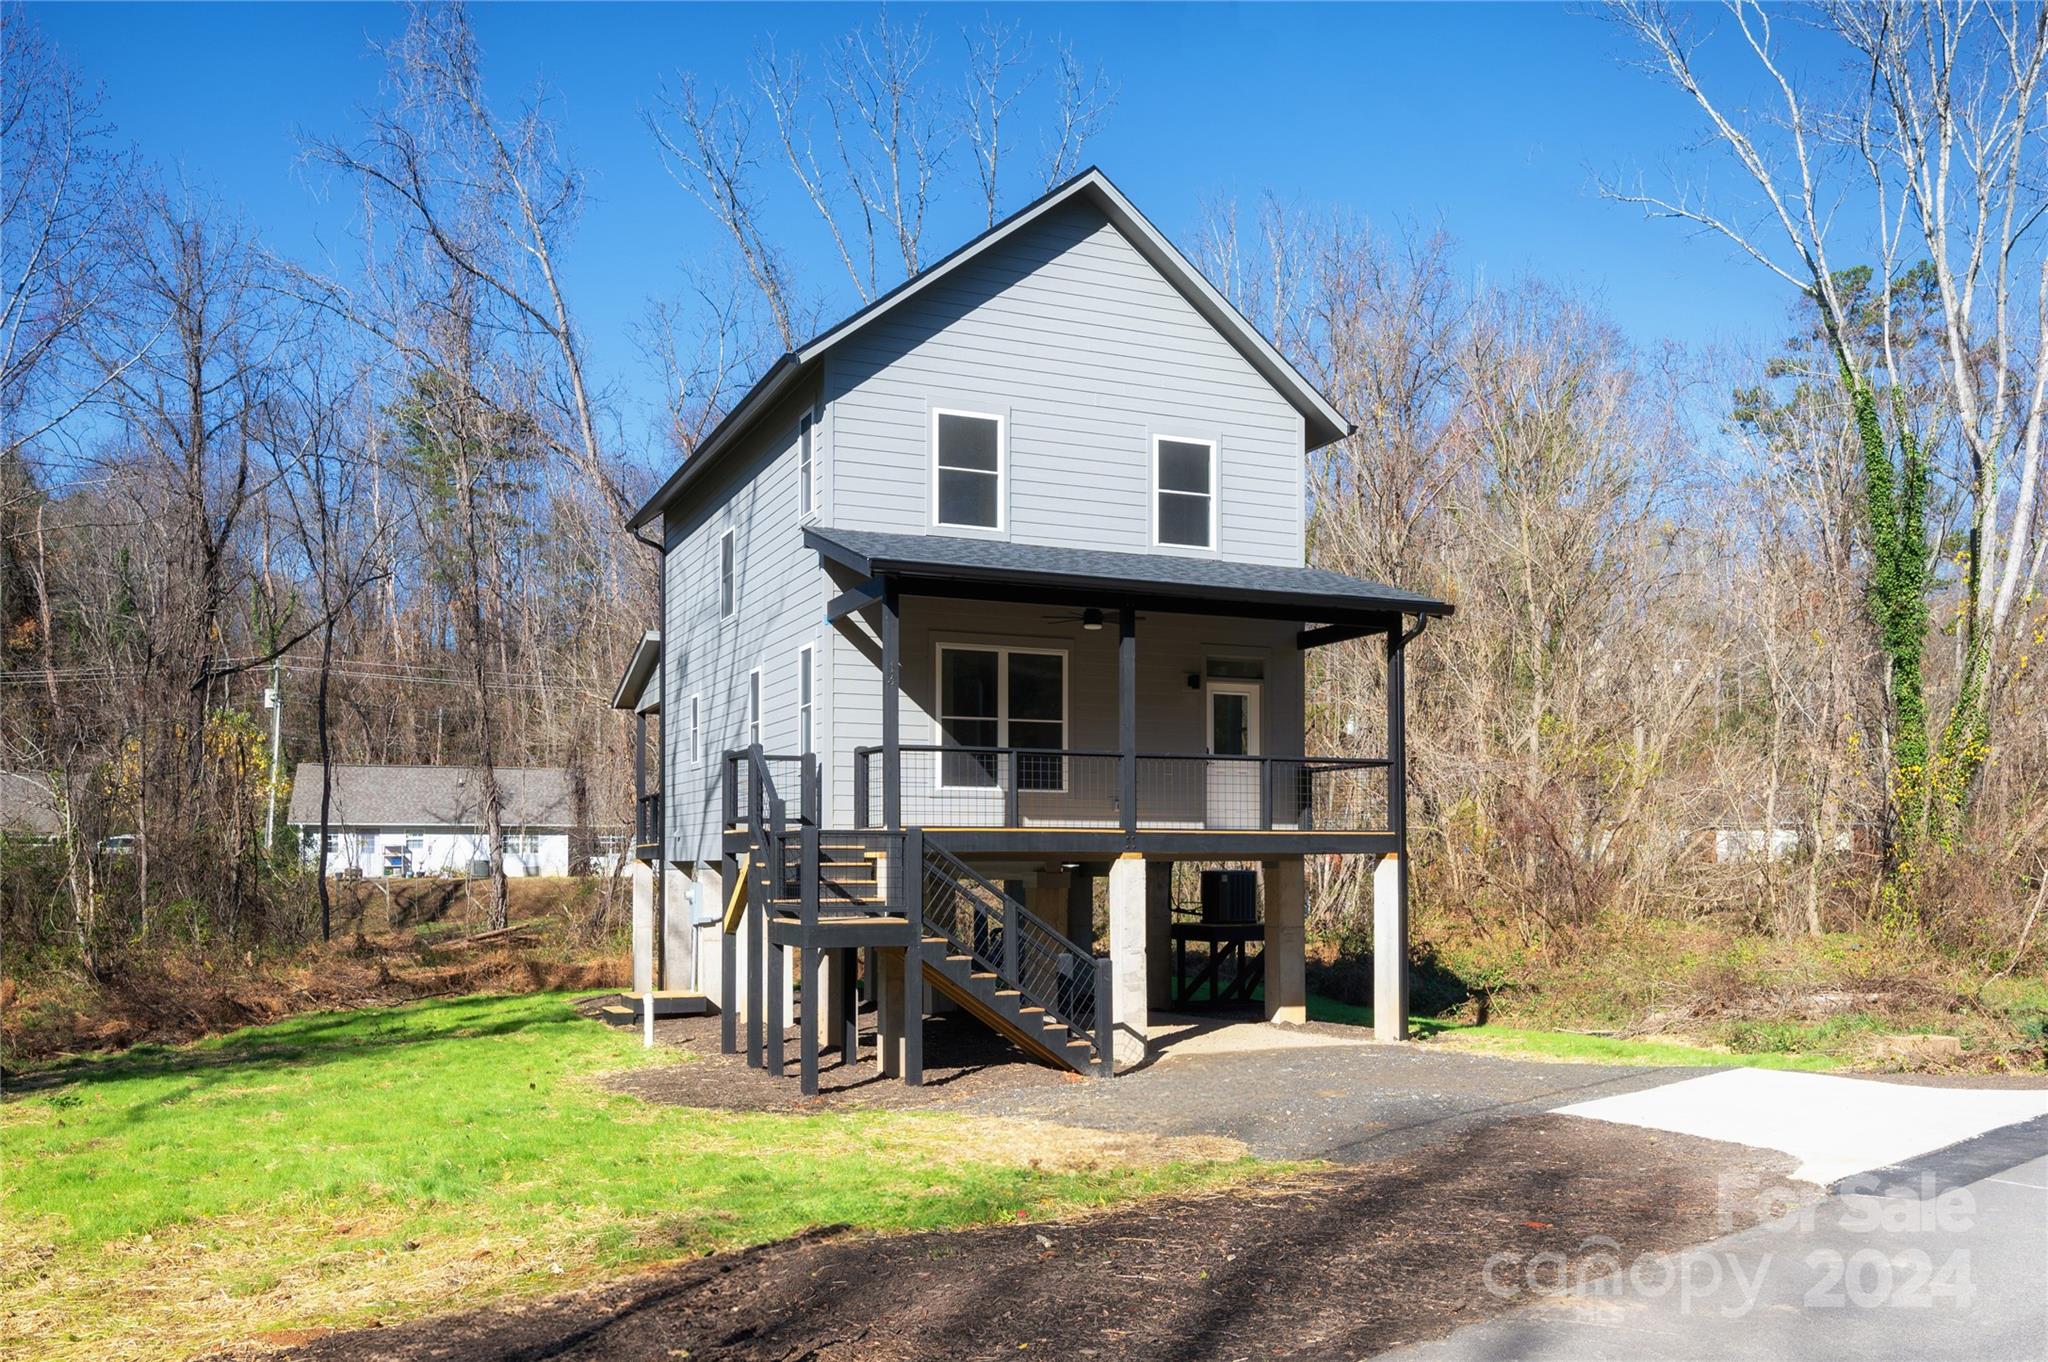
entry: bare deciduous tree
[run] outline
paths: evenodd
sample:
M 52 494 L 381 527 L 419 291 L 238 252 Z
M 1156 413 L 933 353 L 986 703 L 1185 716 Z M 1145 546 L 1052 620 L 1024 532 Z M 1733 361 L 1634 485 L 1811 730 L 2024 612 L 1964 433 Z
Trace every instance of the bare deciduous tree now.
M 2043 74 L 2048 60 L 2048 11 L 2025 3 L 1830 4 L 1823 29 L 1860 75 L 1851 89 L 1811 88 L 1785 64 L 1773 10 L 1746 0 L 1729 0 L 1733 43 L 1762 77 L 1773 104 L 1751 111 L 1709 89 L 1694 58 L 1700 41 L 1683 11 L 1627 0 L 1613 11 L 1645 49 L 1652 69 L 1685 93 L 1754 196 L 1711 203 L 1703 195 L 1629 191 L 1615 196 L 1716 233 L 1815 303 L 1863 438 L 1866 533 L 1875 562 L 1868 599 L 1890 662 L 1895 819 L 1909 836 L 1951 842 L 2004 717 L 2002 652 L 2048 552 L 2037 514 L 2048 412 L 2048 261 L 2040 232 L 2048 188 L 2037 169 L 2048 152 Z M 1937 573 L 1918 564 L 1941 553 L 1924 528 L 1919 486 L 1935 469 L 1955 478 L 1965 544 L 1952 585 L 1960 598 L 1961 659 L 1942 722 L 1931 725 L 1924 710 L 1923 643 Z M 1945 374 L 1932 412 L 1918 408 L 1894 327 L 1895 282 L 1916 265 L 1932 274 Z M 1839 256 L 1876 268 L 1875 326 L 1861 316 Z M 1961 449 L 1929 448 L 1924 437 L 1935 425 L 1952 431 Z

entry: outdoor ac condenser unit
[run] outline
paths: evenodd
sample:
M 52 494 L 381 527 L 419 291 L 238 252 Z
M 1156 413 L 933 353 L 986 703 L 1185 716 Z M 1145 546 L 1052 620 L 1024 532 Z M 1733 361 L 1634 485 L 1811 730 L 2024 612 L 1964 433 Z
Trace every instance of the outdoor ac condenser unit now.
M 1257 894 L 1258 878 L 1256 871 L 1240 869 L 1206 869 L 1201 872 L 1201 892 L 1202 920 L 1206 923 L 1251 923 L 1258 920 Z

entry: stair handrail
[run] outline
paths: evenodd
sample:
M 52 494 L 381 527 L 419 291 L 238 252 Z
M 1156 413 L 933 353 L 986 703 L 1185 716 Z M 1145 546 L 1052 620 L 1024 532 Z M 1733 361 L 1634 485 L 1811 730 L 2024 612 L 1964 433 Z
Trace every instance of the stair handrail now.
M 924 853 L 923 890 L 915 899 L 920 937 L 935 930 L 954 949 L 990 972 L 1077 1037 L 1092 1043 L 1105 1074 L 1113 1061 L 1109 960 L 1075 943 L 926 834 L 922 839 Z M 1000 906 L 1001 948 L 995 955 L 985 950 L 981 935 L 970 927 L 964 939 L 956 929 L 957 912 L 935 921 L 928 909 L 934 878 L 944 881 L 955 895 L 966 894 L 975 911 L 994 917 L 984 902 L 961 887 L 979 890 Z M 1064 976 L 1069 985 L 1066 997 L 1035 982 L 1021 959 L 1027 935 L 1036 939 L 1038 950 L 1072 958 L 1078 968 Z

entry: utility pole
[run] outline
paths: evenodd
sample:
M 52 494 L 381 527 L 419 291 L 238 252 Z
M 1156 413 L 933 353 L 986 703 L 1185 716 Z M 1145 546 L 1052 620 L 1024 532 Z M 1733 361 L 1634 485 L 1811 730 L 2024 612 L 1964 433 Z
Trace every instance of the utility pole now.
M 281 718 L 282 712 L 281 685 L 281 660 L 273 659 L 270 685 L 264 692 L 264 706 L 271 711 L 272 721 L 269 786 L 265 831 L 265 846 L 268 853 L 275 854 L 274 834 L 280 761 Z

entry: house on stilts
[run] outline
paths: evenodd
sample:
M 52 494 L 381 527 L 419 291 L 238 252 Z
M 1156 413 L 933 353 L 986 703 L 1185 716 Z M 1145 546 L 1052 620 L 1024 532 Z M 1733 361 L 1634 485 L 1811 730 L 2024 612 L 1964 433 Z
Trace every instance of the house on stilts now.
M 1305 868 L 1310 857 L 1373 856 L 1380 1033 L 1399 1035 L 1406 1015 L 1405 646 L 1447 603 L 1305 565 L 1306 454 L 1347 435 L 1350 424 L 1099 171 L 1076 176 L 775 363 L 634 517 L 662 552 L 660 621 L 634 654 L 613 703 L 639 717 L 635 988 L 700 992 L 721 1010 L 724 1046 L 780 1074 L 792 1043 L 803 1088 L 815 1092 L 821 1049 L 864 1059 L 855 988 L 874 1007 L 874 1057 L 886 1073 L 921 1082 L 927 1010 L 964 1010 L 1042 1061 L 1106 1075 L 1144 1060 L 1151 1016 L 1200 995 L 1249 999 L 1275 1022 L 1305 1019 Z M 1356 753 L 1304 752 L 1306 653 L 1362 635 L 1383 638 L 1387 709 L 1352 726 Z M 1199 915 L 1176 907 L 1174 866 L 1238 867 L 1207 879 Z

